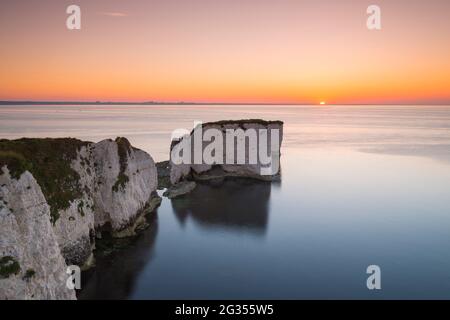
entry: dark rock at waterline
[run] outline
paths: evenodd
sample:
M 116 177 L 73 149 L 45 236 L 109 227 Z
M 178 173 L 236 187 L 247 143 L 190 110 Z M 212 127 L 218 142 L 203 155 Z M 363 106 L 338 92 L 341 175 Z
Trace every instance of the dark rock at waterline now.
M 170 199 L 176 198 L 184 195 L 189 193 L 195 189 L 196 185 L 197 184 L 193 181 L 182 181 L 169 187 L 163 194 L 163 196 L 167 197 Z
M 169 188 L 171 186 L 170 179 L 170 161 L 163 161 L 161 162 L 157 162 L 156 165 L 158 177 L 158 190 L 161 190 L 165 188 Z

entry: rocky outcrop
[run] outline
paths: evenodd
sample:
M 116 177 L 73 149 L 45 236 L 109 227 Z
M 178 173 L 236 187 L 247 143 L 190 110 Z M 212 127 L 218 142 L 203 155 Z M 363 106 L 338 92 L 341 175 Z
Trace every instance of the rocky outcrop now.
M 208 180 L 229 177 L 242 177 L 268 181 L 278 180 L 281 171 L 279 165 L 280 151 L 283 135 L 283 121 L 266 121 L 257 119 L 255 120 L 230 120 L 200 124 L 190 134 L 172 142 L 169 169 L 170 182 L 173 186 L 184 180 Z M 201 144 L 200 149 L 195 146 Z M 270 158 L 270 163 L 266 162 Z M 219 149 L 221 153 L 217 154 Z
M 156 163 L 158 178 L 158 189 L 161 190 L 165 188 L 169 188 L 171 186 L 170 177 L 170 161 L 164 161 Z
M 144 222 L 143 215 L 155 209 L 161 201 L 156 193 L 157 183 L 157 171 L 153 159 L 145 152 L 132 147 L 124 137 L 114 140 L 106 140 L 96 143 L 85 142 L 74 139 L 34 139 L 0 140 L 0 265 L 3 275 L 0 275 L 0 298 L 40 298 L 69 299 L 75 297 L 74 293 L 66 288 L 65 283 L 67 278 L 66 267 L 73 264 L 87 268 L 93 261 L 92 251 L 95 246 L 95 237 L 101 237 L 102 232 L 109 232 L 115 237 L 124 237 L 134 235 L 136 229 Z
M 184 195 L 189 193 L 195 189 L 197 184 L 193 181 L 182 181 L 178 183 L 169 187 L 162 195 L 170 199 L 176 198 Z
M 75 292 L 66 288 L 66 264 L 60 250 L 55 233 L 50 221 L 50 210 L 39 185 L 29 172 L 24 172 L 18 180 L 11 177 L 8 170 L 4 167 L 3 173 L 0 177 L 0 265 L 0 300 L 9 299 L 75 299 Z

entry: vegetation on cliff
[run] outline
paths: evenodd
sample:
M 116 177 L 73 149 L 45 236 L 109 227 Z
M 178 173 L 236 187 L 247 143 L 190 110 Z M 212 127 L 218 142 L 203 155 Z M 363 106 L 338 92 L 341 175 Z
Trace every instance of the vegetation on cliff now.
M 156 163 L 157 172 L 158 176 L 158 187 L 156 187 L 160 190 L 165 188 L 169 188 L 171 186 L 170 179 L 170 161 L 164 161 Z
M 19 264 L 15 258 L 11 256 L 5 256 L 1 258 L 0 259 L 0 278 L 7 278 L 10 276 L 14 274 L 18 274 L 19 273 L 21 269 Z
M 123 189 L 128 181 L 129 181 L 129 177 L 125 174 L 125 171 L 127 167 L 127 163 L 128 155 L 131 149 L 132 148 L 130 143 L 126 138 L 122 137 L 117 137 L 115 141 L 117 143 L 120 168 L 116 183 L 113 185 L 112 189 L 115 193 L 119 191 L 119 189 Z
M 0 169 L 6 164 L 12 177 L 18 179 L 24 171 L 28 170 L 38 182 L 47 201 L 50 206 L 51 220 L 54 225 L 59 217 L 59 210 L 67 209 L 70 205 L 70 202 L 82 197 L 82 189 L 79 182 L 80 176 L 75 170 L 71 168 L 71 162 L 77 158 L 77 151 L 90 143 L 71 138 L 65 138 L 53 139 L 49 138 L 41 139 L 21 138 L 23 139 L 11 140 L 0 139 Z

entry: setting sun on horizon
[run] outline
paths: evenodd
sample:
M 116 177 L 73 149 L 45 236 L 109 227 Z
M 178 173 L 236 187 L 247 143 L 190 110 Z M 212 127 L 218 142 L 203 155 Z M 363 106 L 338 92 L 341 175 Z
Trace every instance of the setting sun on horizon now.
M 0 100 L 89 101 L 170 101 L 242 103 L 300 103 L 315 104 L 325 93 L 334 104 L 450 104 L 450 19 L 450 1 L 377 1 L 383 11 L 382 30 L 368 31 L 366 24 L 368 3 L 364 1 L 258 1 L 210 1 L 202 0 L 180 1 L 117 1 L 85 0 L 77 1 L 82 13 L 81 30 L 69 30 L 65 27 L 67 2 L 47 0 L 26 3 L 9 0 L 2 1 L 0 13 L 0 37 L 3 43 L 0 62 Z

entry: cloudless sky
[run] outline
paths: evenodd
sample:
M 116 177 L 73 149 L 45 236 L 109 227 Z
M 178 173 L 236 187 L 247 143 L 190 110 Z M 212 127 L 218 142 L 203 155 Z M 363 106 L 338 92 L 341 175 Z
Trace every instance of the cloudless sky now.
M 0 100 L 19 99 L 37 100 L 180 101 L 219 102 L 313 103 L 324 101 L 331 103 L 450 103 L 450 0 L 228 0 L 72 0 L 1 0 L 0 7 Z M 370 31 L 366 28 L 367 8 L 371 4 L 380 5 L 382 12 L 382 31 Z M 66 29 L 66 7 L 74 3 L 81 7 L 82 25 L 78 32 Z

